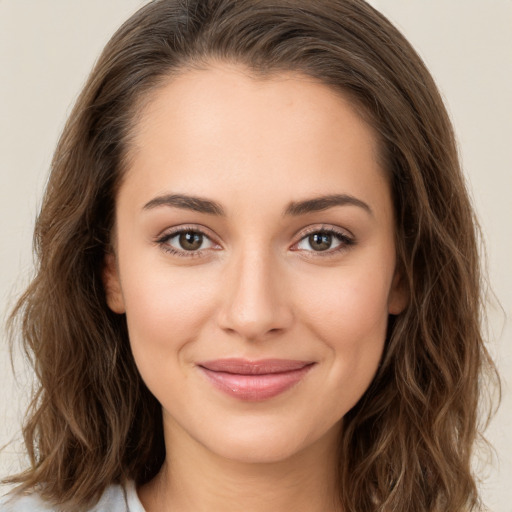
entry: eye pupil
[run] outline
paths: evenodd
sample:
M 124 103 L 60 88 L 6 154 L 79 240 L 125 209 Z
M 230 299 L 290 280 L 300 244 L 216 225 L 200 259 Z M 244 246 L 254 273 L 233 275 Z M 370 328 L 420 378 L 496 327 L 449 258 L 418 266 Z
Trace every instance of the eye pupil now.
M 325 233 L 316 233 L 309 236 L 309 241 L 310 245 L 314 250 L 319 251 L 324 251 L 330 248 L 332 243 L 332 235 Z
M 180 245 L 183 249 L 192 251 L 197 250 L 201 247 L 203 240 L 203 235 L 200 233 L 189 231 L 181 233 L 179 237 L 179 241 Z

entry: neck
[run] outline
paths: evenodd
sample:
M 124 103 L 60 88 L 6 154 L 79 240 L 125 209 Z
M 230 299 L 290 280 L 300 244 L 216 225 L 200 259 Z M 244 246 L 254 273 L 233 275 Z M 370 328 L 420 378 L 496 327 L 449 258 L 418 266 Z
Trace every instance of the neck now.
M 275 512 L 339 512 L 341 508 L 338 503 L 337 466 L 337 428 L 319 440 L 302 451 L 282 460 L 266 463 L 252 463 L 230 460 L 213 453 L 189 437 L 166 433 L 166 442 L 168 457 L 158 475 L 139 490 L 139 496 L 147 512 L 161 511 L 188 512 L 234 511 L 259 512 L 271 510 Z

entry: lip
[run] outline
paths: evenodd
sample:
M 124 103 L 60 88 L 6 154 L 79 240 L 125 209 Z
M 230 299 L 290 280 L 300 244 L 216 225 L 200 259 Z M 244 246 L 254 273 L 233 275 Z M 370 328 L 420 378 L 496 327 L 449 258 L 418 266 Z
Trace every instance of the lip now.
M 228 395 L 246 401 L 259 401 L 272 398 L 286 391 L 301 381 L 314 365 L 314 361 L 304 361 L 277 359 L 270 359 L 251 361 L 243 359 L 230 358 L 202 362 L 197 364 L 198 368 L 216 388 Z

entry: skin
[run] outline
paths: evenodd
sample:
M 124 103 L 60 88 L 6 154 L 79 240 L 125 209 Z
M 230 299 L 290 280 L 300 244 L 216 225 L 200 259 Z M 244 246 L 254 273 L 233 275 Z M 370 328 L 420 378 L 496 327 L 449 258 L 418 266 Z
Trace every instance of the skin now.
M 142 377 L 163 408 L 165 440 L 169 457 L 157 477 L 138 491 L 145 510 L 202 511 L 220 510 L 337 511 L 336 449 L 343 416 L 358 401 L 374 377 L 383 351 L 388 315 L 401 313 L 406 301 L 396 272 L 393 207 L 385 171 L 379 166 L 376 136 L 344 97 L 312 79 L 292 72 L 256 80 L 244 67 L 213 63 L 208 69 L 186 71 L 155 92 L 135 129 L 130 164 L 118 194 L 116 208 L 116 252 L 107 257 L 104 278 L 109 306 L 114 312 L 126 314 L 133 355 Z M 242 401 L 215 389 L 198 368 L 197 362 L 229 357 L 253 360 L 272 358 L 311 361 L 316 364 L 296 386 L 268 400 Z M 166 196 L 179 194 L 216 201 L 224 216 L 166 204 Z M 285 213 L 295 203 L 333 194 L 345 196 L 345 204 L 326 205 L 322 210 Z M 199 250 L 184 250 L 175 229 L 204 232 Z M 323 252 L 309 235 L 332 229 L 338 234 L 326 237 Z

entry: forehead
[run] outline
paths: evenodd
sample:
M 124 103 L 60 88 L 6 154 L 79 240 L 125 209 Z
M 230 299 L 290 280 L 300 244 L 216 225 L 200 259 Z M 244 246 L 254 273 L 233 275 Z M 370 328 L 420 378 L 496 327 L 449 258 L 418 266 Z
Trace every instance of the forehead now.
M 377 143 L 377 134 L 368 122 L 366 110 L 353 98 L 350 92 L 336 89 L 311 76 L 296 71 L 277 71 L 264 74 L 239 64 L 221 63 L 212 63 L 207 66 L 199 68 L 187 68 L 172 76 L 159 87 L 152 91 L 143 99 L 133 131 L 137 135 L 141 134 L 146 128 L 171 113 L 180 117 L 182 131 L 188 127 L 183 121 L 200 121 L 207 131 L 218 120 L 224 119 L 231 123 L 245 124 L 255 120 L 270 121 L 285 115 L 283 121 L 289 120 L 300 121 L 297 128 L 306 123 L 313 127 L 316 123 L 341 116 L 359 120 L 366 130 L 371 132 Z
M 264 78 L 255 76 L 243 67 L 223 65 L 185 71 L 180 75 L 171 79 L 149 97 L 133 130 L 130 164 L 126 178 L 138 183 L 135 187 L 155 194 L 163 192 L 162 187 L 191 188 L 193 193 L 206 196 L 228 190 L 263 197 L 281 183 L 285 195 L 302 195 L 309 190 L 312 196 L 332 192 L 332 188 L 350 188 L 348 192 L 361 195 L 365 187 L 387 188 L 385 174 L 378 162 L 378 141 L 373 129 L 362 118 L 349 100 L 340 93 L 310 77 L 292 72 L 276 74 Z M 340 176 L 344 176 L 344 183 L 340 183 Z

